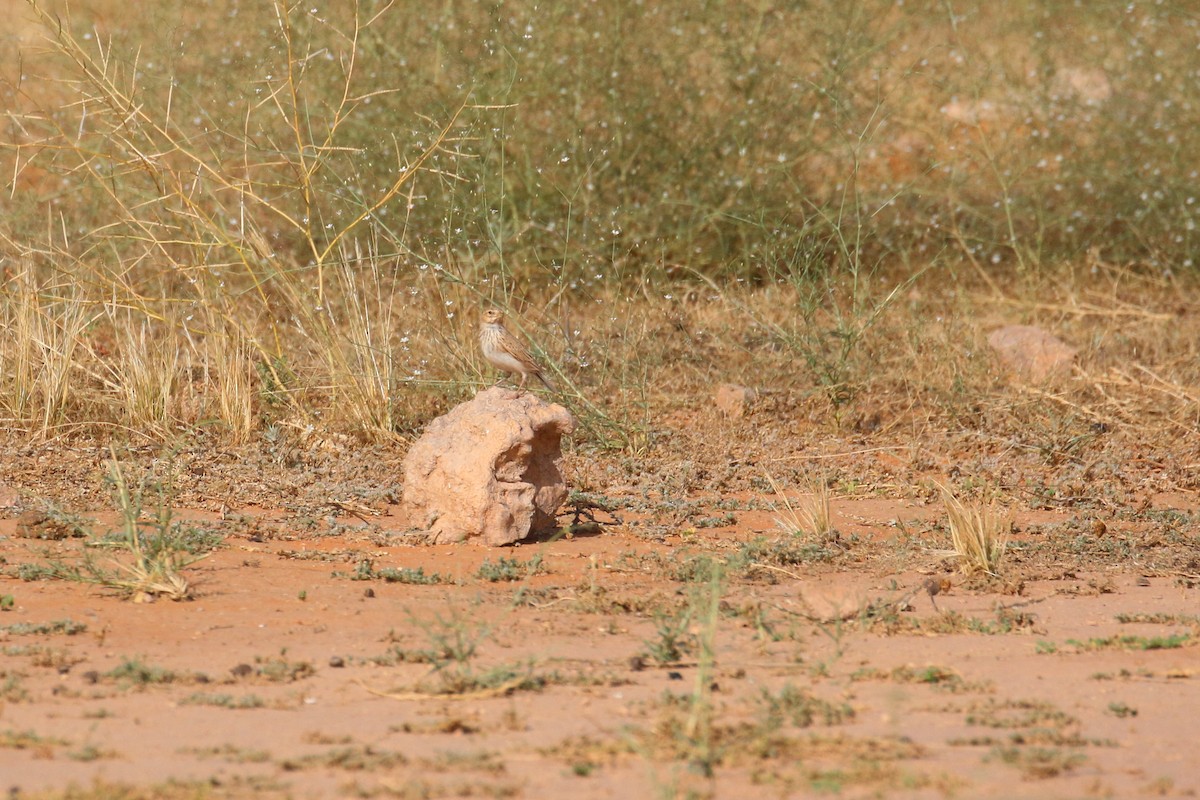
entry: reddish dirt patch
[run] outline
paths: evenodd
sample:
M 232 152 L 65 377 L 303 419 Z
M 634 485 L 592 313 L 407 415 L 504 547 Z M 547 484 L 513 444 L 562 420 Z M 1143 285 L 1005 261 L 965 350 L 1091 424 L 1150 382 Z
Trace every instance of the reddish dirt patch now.
M 132 785 L 181 796 L 350 796 L 643 797 L 697 792 L 715 797 L 799 797 L 820 789 L 844 796 L 993 797 L 1192 795 L 1200 786 L 1191 734 L 1200 697 L 1199 591 L 1186 569 L 1138 568 L 1139 548 L 1155 546 L 1132 528 L 1065 537 L 1065 512 L 1021 516 L 1004 581 L 963 581 L 936 550 L 938 508 L 908 501 L 834 499 L 838 540 L 819 543 L 777 534 L 770 511 L 707 509 L 724 527 L 695 526 L 658 540 L 643 533 L 653 515 L 636 514 L 595 534 L 505 549 L 411 546 L 385 517 L 335 536 L 304 535 L 276 516 L 225 523 L 223 544 L 185 572 L 195 585 L 194 601 L 136 604 L 100 588 L 71 581 L 3 579 L 0 588 L 15 604 L 1 614 L 0 775 L 23 796 L 78 786 Z M 69 563 L 83 540 L 44 541 L 16 536 L 16 520 L 0 522 L 0 551 L 10 576 L 24 564 Z M 537 557 L 542 571 L 509 583 L 484 580 L 479 570 L 504 558 L 521 573 Z M 1106 539 L 1133 554 L 1119 567 L 1077 553 Z M 380 579 L 391 570 L 418 569 L 451 582 L 416 586 Z M 674 625 L 679 657 L 661 664 L 652 657 Z M 931 598 L 922 586 L 930 576 L 949 576 L 949 589 Z M 720 586 L 718 614 L 705 616 L 713 586 Z M 713 664 L 703 659 L 705 636 L 711 639 Z M 718 582 L 710 578 L 713 563 L 725 564 Z M 1178 506 L 1193 496 L 1160 497 Z

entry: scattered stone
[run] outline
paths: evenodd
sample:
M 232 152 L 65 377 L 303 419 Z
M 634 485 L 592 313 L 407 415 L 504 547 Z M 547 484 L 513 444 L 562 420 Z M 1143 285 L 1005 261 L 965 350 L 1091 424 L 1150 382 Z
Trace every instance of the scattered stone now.
M 251 665 L 245 663 L 241 663 L 230 669 L 231 674 L 236 678 L 244 678 L 250 676 L 255 672 Z
M 20 504 L 20 492 L 6 482 L 0 481 L 0 512 L 16 509 Z
M 329 666 L 332 668 L 342 668 L 346 665 L 344 659 L 340 656 L 335 655 L 330 657 L 329 662 Z
M 635 672 L 644 670 L 646 666 L 645 660 L 642 656 L 636 655 L 629 659 L 629 666 L 630 670 Z
M 730 418 L 742 418 L 748 410 L 758 399 L 758 392 L 751 388 L 734 384 L 723 384 L 718 387 L 715 399 L 715 404 L 724 415 Z
M 455 543 L 478 537 L 489 546 L 509 545 L 537 532 L 557 529 L 555 514 L 569 493 L 562 472 L 561 437 L 574 429 L 575 422 L 569 411 L 561 405 L 546 403 L 531 393 L 493 386 L 432 422 L 404 459 L 403 511 L 414 526 L 428 530 L 430 543 Z
M 375 598 L 376 594 L 373 588 L 369 587 L 363 591 L 363 597 L 368 599 Z
M 15 533 L 16 537 L 32 539 L 51 540 L 56 541 L 74 537 L 80 537 L 85 534 L 75 526 L 68 523 L 65 519 L 52 515 L 45 510 L 28 510 L 19 515 L 16 522 Z
M 988 336 L 988 343 L 1005 366 L 1024 379 L 1039 383 L 1066 376 L 1071 369 L 1077 350 L 1039 327 L 1014 325 L 997 329 Z

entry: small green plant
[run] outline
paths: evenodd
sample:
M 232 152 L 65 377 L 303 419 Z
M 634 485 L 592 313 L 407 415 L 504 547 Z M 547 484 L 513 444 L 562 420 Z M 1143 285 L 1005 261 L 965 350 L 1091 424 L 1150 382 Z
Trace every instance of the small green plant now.
M 182 698 L 179 702 L 184 705 L 204 705 L 232 709 L 255 709 L 262 708 L 266 705 L 262 698 L 254 694 L 239 696 L 223 693 L 209 693 L 197 692 Z
M 264 680 L 281 683 L 288 683 L 307 678 L 315 674 L 316 670 L 312 663 L 307 661 L 291 661 L 286 658 L 286 648 L 279 657 L 269 658 L 256 657 L 255 674 Z
M 452 608 L 448 617 L 436 612 L 432 620 L 421 620 L 409 611 L 409 619 L 426 634 L 427 646 L 405 652 L 405 660 L 431 664 L 431 675 L 438 678 L 438 686 L 421 688 L 427 694 L 464 694 L 472 692 L 504 691 L 540 688 L 546 681 L 535 675 L 531 664 L 519 665 L 500 665 L 487 669 L 479 669 L 475 663 L 480 645 L 491 637 L 490 628 L 484 623 L 474 624 L 457 609 Z
M 105 673 L 106 677 L 127 685 L 142 687 L 161 684 L 169 684 L 175 682 L 178 678 L 176 673 L 167 669 L 146 664 L 139 659 L 126 657 L 120 665 Z
M 119 755 L 114 751 L 87 744 L 76 750 L 69 751 L 65 754 L 69 759 L 85 763 L 108 758 L 115 758 Z
M 656 610 L 654 618 L 655 636 L 645 641 L 645 654 L 658 663 L 664 665 L 678 662 L 695 652 L 698 640 L 691 628 L 695 609 L 689 604 L 671 613 Z
M 382 580 L 389 583 L 397 583 L 415 585 L 431 585 L 443 583 L 453 583 L 452 579 L 436 573 L 426 574 L 423 567 L 411 568 L 407 567 L 399 568 L 386 567 L 379 569 L 374 568 L 372 559 L 362 559 L 357 564 L 354 572 L 348 575 L 340 572 L 333 572 L 334 577 L 347 577 L 351 580 Z
M 988 759 L 995 759 L 1015 767 L 1028 779 L 1046 779 L 1055 777 L 1071 771 L 1082 764 L 1087 760 L 1086 756 L 1077 752 L 1060 748 L 1007 746 L 994 748 Z
M 22 679 L 20 675 L 14 674 L 6 674 L 0 670 L 0 701 L 5 701 L 14 703 L 21 702 L 29 698 L 29 694 L 22 684 Z
M 825 725 L 835 725 L 854 719 L 855 711 L 848 704 L 837 705 L 815 697 L 801 689 L 799 689 L 788 683 L 776 695 L 764 688 L 758 699 L 769 727 L 776 728 L 785 721 L 798 728 L 808 728 L 819 722 Z
M 142 523 L 144 488 L 134 490 L 128 485 L 113 449 L 108 478 L 121 521 L 120 529 L 89 543 L 90 549 L 102 548 L 119 551 L 128 557 L 113 560 L 111 567 L 100 565 L 89 552 L 79 565 L 67 565 L 57 562 L 41 565 L 23 565 L 18 574 L 23 580 L 58 579 L 96 584 L 115 589 L 137 600 L 162 596 L 179 601 L 191 597 L 191 587 L 181 573 L 184 568 L 204 558 L 215 545 L 213 535 L 207 532 L 197 535 L 194 529 L 175 521 L 169 495 L 160 484 L 155 512 L 151 522 Z
M 489 582 L 509 582 L 522 580 L 544 571 L 543 557 L 539 554 L 524 562 L 514 558 L 506 558 L 502 557 L 495 563 L 485 559 L 476 572 L 476 577 Z
M 1134 717 L 1138 715 L 1138 710 L 1122 702 L 1112 702 L 1108 704 L 1107 708 L 1110 713 L 1119 718 L 1123 718 Z
M 86 624 L 76 622 L 70 619 L 64 619 L 45 623 L 16 623 L 5 626 L 0 626 L 0 631 L 13 635 L 54 635 L 59 634 L 71 636 L 87 631 Z
M 0 611 L 5 611 L 12 610 L 15 605 L 15 597 L 11 594 L 0 595 Z
M 98 569 L 93 570 L 98 582 L 106 586 L 116 588 L 132 596 L 162 595 L 174 600 L 183 600 L 191 597 L 191 587 L 181 573 L 184 568 L 204 558 L 206 554 L 194 555 L 189 552 L 186 537 L 181 534 L 182 527 L 174 522 L 172 505 L 166 492 L 159 486 L 156 514 L 147 531 L 143 531 L 139 521 L 143 510 L 141 490 L 131 490 L 119 465 L 114 450 L 110 464 L 109 476 L 123 524 L 118 540 L 120 548 L 132 556 L 132 563 L 118 563 L 118 573 L 107 573 Z
M 1147 650 L 1176 649 L 1189 645 L 1192 641 L 1191 634 L 1182 633 L 1163 636 L 1146 637 L 1133 635 L 1116 635 L 1105 637 L 1094 637 L 1084 641 L 1072 639 L 1068 639 L 1067 643 L 1082 651 L 1119 650 Z
M 1055 654 L 1058 650 L 1058 645 L 1054 642 L 1043 640 L 1039 640 L 1035 646 L 1035 652 L 1038 654 Z
M 9 730 L 0 731 L 0 748 L 23 750 L 34 750 L 49 753 L 54 746 L 65 746 L 69 744 L 67 741 L 53 737 L 45 737 L 32 730 L 21 731 Z

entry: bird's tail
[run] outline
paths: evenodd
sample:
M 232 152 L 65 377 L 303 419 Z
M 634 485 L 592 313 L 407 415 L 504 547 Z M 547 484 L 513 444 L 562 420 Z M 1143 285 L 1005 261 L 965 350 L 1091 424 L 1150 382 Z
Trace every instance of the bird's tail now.
M 544 387 L 550 391 L 555 392 L 557 391 L 556 387 L 545 377 L 541 371 L 538 371 L 535 375 L 540 381 L 544 386 Z

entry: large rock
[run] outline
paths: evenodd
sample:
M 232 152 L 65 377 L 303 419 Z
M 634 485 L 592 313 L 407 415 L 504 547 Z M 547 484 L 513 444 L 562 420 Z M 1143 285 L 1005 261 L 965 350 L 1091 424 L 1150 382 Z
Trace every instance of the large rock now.
M 1044 330 L 1033 326 L 1011 325 L 994 330 L 988 337 L 988 344 L 1007 367 L 1022 378 L 1035 382 L 1044 382 L 1065 377 L 1070 374 L 1077 350 Z
M 487 545 L 506 545 L 519 541 L 531 533 L 555 528 L 555 514 L 569 492 L 562 474 L 561 436 L 574 430 L 575 420 L 563 405 L 546 403 L 531 393 L 497 387 L 486 390 L 432 422 L 404 459 L 404 510 L 412 524 L 429 530 L 432 543 L 450 543 L 479 537 Z

